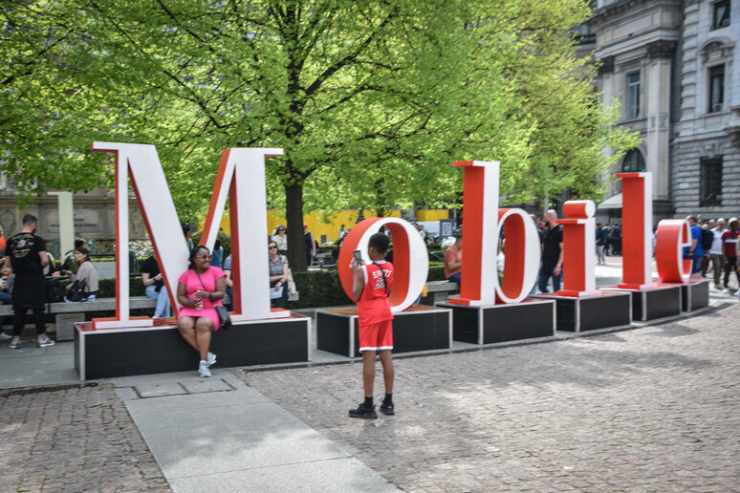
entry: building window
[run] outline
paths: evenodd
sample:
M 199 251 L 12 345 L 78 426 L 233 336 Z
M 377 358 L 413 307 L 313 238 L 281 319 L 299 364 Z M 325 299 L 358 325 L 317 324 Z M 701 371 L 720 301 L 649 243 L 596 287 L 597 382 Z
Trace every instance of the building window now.
M 730 0 L 718 0 L 713 5 L 713 14 L 712 29 L 718 29 L 730 26 L 731 13 L 730 4 Z
M 631 149 L 626 155 L 623 161 L 622 166 L 622 172 L 640 172 L 645 171 L 645 163 L 641 152 L 637 149 Z
M 721 205 L 722 185 L 722 172 L 723 162 L 722 155 L 710 158 L 701 158 L 700 163 L 700 206 L 717 206 Z
M 627 89 L 627 119 L 637 119 L 640 115 L 640 71 L 626 73 Z
M 708 113 L 722 112 L 724 101 L 725 66 L 723 65 L 720 65 L 709 68 L 709 104 Z

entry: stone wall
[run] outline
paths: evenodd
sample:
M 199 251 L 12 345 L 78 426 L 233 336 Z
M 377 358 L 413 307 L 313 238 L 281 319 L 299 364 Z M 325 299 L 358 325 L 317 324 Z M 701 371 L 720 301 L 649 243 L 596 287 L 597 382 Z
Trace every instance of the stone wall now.
M 89 241 L 97 253 L 112 253 L 112 246 L 115 236 L 115 221 L 114 198 L 111 192 L 100 190 L 87 193 L 74 194 L 75 237 Z M 0 224 L 8 237 L 20 230 L 22 215 L 29 213 L 39 218 L 38 234 L 49 241 L 49 249 L 55 256 L 59 255 L 59 221 L 57 200 L 55 196 L 44 195 L 33 200 L 28 204 L 19 204 L 15 193 L 11 190 L 0 191 Z M 143 219 L 134 200 L 130 199 L 130 240 L 147 240 L 147 235 Z

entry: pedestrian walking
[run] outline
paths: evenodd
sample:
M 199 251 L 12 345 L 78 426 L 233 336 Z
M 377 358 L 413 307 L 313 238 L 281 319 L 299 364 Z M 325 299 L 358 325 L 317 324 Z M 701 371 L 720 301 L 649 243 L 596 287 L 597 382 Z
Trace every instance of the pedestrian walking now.
M 611 251 L 612 255 L 619 256 L 621 255 L 622 237 L 621 232 L 621 228 L 619 224 L 615 224 L 612 228 L 610 234 L 610 238 Z
M 551 209 L 545 213 L 545 219 L 546 223 L 543 231 L 542 240 L 542 248 L 541 265 L 538 280 L 538 288 L 541 293 L 547 293 L 549 280 L 552 278 L 553 291 L 556 292 L 560 290 L 561 284 L 563 257 L 563 248 L 562 250 L 563 236 L 562 227 L 559 223 L 557 214 L 555 210 Z
M 722 236 L 726 230 L 724 218 L 719 218 L 716 223 L 716 226 L 711 230 L 713 237 L 712 245 L 709 250 L 710 259 L 714 283 L 716 289 L 721 289 L 721 280 L 724 270 L 725 258 L 722 249 Z
M 702 277 L 706 277 L 710 263 L 710 251 L 713 243 L 714 237 L 712 230 L 715 226 L 715 222 L 712 220 L 705 220 L 701 226 L 701 238 L 703 254 L 701 268 Z
M 595 233 L 596 241 L 596 245 L 597 261 L 598 265 L 606 265 L 606 255 L 605 251 L 608 238 L 608 234 L 606 230 L 601 223 L 597 223 L 596 234 Z
M 686 219 L 689 224 L 691 237 L 691 246 L 684 252 L 684 256 L 690 258 L 692 262 L 692 274 L 699 273 L 701 270 L 701 265 L 703 258 L 702 228 L 698 224 L 697 217 L 693 215 L 689 215 Z

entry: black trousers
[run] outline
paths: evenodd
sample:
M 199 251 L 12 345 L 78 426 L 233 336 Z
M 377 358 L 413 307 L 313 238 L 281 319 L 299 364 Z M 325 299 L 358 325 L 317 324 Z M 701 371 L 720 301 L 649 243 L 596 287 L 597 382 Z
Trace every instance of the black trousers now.
M 737 271 L 737 257 L 725 257 L 726 259 L 724 274 L 724 287 L 728 288 L 730 273 L 734 271 L 738 281 L 739 286 L 740 284 L 740 272 Z
M 19 336 L 21 335 L 26 322 L 26 314 L 29 308 L 32 310 L 37 334 L 42 334 L 46 332 L 44 316 L 45 310 L 43 300 L 39 300 L 31 305 L 21 304 L 13 304 L 14 318 L 14 335 Z
M 29 308 L 33 311 L 37 334 L 43 334 L 46 330 L 44 313 L 45 309 L 44 305 L 45 301 L 46 283 L 43 276 L 21 276 L 17 275 L 13 289 L 13 293 L 12 302 L 14 314 L 14 335 L 19 336 L 21 335 L 26 322 L 26 314 Z

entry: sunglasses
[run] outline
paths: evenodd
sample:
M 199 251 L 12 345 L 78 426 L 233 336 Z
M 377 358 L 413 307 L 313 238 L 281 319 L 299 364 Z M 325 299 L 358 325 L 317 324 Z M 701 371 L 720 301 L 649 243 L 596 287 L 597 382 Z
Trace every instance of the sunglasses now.
M 212 255 L 199 255 L 194 258 L 199 259 L 205 259 L 210 260 L 212 257 Z
M 277 249 L 277 245 L 269 245 L 269 248 L 272 249 L 274 248 Z

